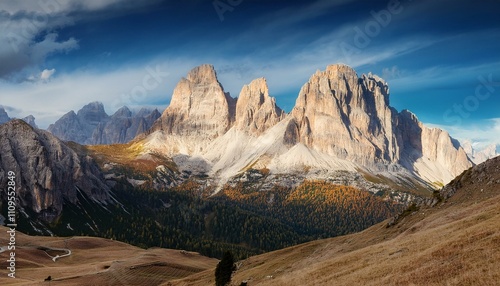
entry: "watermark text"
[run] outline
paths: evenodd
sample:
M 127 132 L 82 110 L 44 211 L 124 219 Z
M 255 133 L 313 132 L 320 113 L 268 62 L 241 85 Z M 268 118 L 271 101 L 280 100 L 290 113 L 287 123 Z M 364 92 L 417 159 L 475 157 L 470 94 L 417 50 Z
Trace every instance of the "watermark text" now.
M 16 268 L 16 229 L 17 225 L 16 216 L 17 211 L 16 209 L 17 205 L 16 188 L 16 174 L 12 171 L 8 171 L 7 184 L 7 204 L 8 208 L 7 227 L 10 227 L 7 231 L 9 241 L 8 243 L 7 250 L 10 251 L 9 256 L 7 267 L 8 272 L 7 276 L 11 278 L 15 278 Z

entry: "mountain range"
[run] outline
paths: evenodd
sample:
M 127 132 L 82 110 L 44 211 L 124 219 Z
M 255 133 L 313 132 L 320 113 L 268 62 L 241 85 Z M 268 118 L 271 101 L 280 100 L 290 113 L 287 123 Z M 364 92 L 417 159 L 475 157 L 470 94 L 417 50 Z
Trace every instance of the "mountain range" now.
M 271 96 L 265 78 L 259 78 L 244 86 L 237 98 L 231 97 L 218 80 L 216 72 L 212 65 L 201 65 L 191 70 L 186 77 L 180 80 L 173 92 L 170 104 L 160 117 L 158 110 L 143 109 L 134 115 L 127 107 L 123 107 L 110 116 L 106 114 L 103 104 L 98 102 L 89 103 L 77 112 L 71 111 L 49 126 L 47 130 L 64 141 L 72 141 L 86 145 L 125 143 L 135 138 L 133 147 L 141 150 L 141 154 L 159 153 L 172 158 L 180 170 L 206 175 L 219 181 L 221 185 L 249 169 L 269 169 L 272 174 L 300 173 L 313 178 L 317 172 L 342 170 L 352 172 L 361 171 L 399 181 L 411 179 L 432 187 L 443 185 L 473 164 L 472 159 L 479 163 L 491 154 L 474 154 L 468 149 L 469 158 L 460 143 L 443 130 L 424 126 L 413 113 L 407 110 L 399 112 L 390 106 L 388 85 L 383 79 L 371 74 L 358 76 L 354 70 L 347 65 L 337 64 L 328 66 L 325 71 L 318 71 L 302 86 L 293 109 L 288 115 L 276 105 L 276 100 Z M 0 115 L 2 122 L 9 121 L 8 116 L 2 108 Z M 35 127 L 33 116 L 23 119 Z
M 489 159 L 496 157 L 500 155 L 500 144 L 491 144 L 485 147 L 481 148 L 479 148 L 475 147 L 473 143 L 469 141 L 463 141 L 465 142 L 461 142 L 461 144 L 469 157 L 475 164 L 479 164 Z
M 460 144 L 441 129 L 425 127 L 414 114 L 406 110 L 398 112 L 389 105 L 389 88 L 386 82 L 377 76 L 369 74 L 359 77 L 353 69 L 344 64 L 329 65 L 325 71 L 317 71 L 301 89 L 294 108 L 287 114 L 282 111 L 271 96 L 265 79 L 260 78 L 243 87 L 238 98 L 233 98 L 224 90 L 212 65 L 202 65 L 193 69 L 175 87 L 170 104 L 161 116 L 145 134 L 136 138 L 133 145 L 144 154 L 156 152 L 173 158 L 179 169 L 208 175 L 224 183 L 249 169 L 269 169 L 272 174 L 306 173 L 308 177 L 314 177 L 315 172 L 342 170 L 353 172 L 363 170 L 373 174 L 399 179 L 411 177 L 431 185 L 445 184 L 472 164 Z
M 129 108 L 125 106 L 116 111 L 111 117 L 105 112 L 103 104 L 99 102 L 93 102 L 86 105 L 77 112 L 71 111 L 63 116 L 53 124 L 50 125 L 47 130 L 61 139 L 65 141 L 73 141 L 82 144 L 106 144 L 125 143 L 129 141 L 139 134 L 146 132 L 160 115 L 157 109 L 151 110 L 143 107 L 139 112 L 133 113 Z
M 386 189 L 413 193 L 428 194 L 431 188 L 443 185 L 472 165 L 463 148 L 444 130 L 426 127 L 408 110 L 398 112 L 389 105 L 389 87 L 385 81 L 373 74 L 358 76 L 353 69 L 345 65 L 329 65 L 325 71 L 317 71 L 301 88 L 295 106 L 290 113 L 285 113 L 271 96 L 265 78 L 259 78 L 244 86 L 237 98 L 231 97 L 223 88 L 212 65 L 202 65 L 193 69 L 175 87 L 170 104 L 160 116 L 159 111 L 143 109 L 135 115 L 125 106 L 111 116 L 107 116 L 102 103 L 96 102 L 90 103 L 77 112 L 70 111 L 48 128 L 51 133 L 32 127 L 16 119 L 0 126 L 1 137 L 0 182 L 4 182 L 7 171 L 13 168 L 19 175 L 21 205 L 52 222 L 61 214 L 65 200 L 76 204 L 78 190 L 97 201 L 108 202 L 108 189 L 125 176 L 129 184 L 161 190 L 182 184 L 194 178 L 212 195 L 224 189 L 227 185 L 252 184 L 253 188 L 270 190 L 276 186 L 297 187 L 305 180 L 320 180 L 349 185 L 393 197 Z M 113 147 L 104 145 L 84 147 L 68 141 L 90 144 L 101 144 L 127 142 L 135 137 L 130 143 Z M 396 202 L 407 203 L 414 195 L 396 195 Z M 4 111 L 1 118 L 8 118 Z

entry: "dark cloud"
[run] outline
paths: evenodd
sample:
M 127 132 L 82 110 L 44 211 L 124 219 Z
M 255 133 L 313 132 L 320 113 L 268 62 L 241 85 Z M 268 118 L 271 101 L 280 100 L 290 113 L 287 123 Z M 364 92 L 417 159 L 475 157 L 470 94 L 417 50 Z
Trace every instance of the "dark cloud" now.
M 79 47 L 78 40 L 72 37 L 64 39 L 59 38 L 58 30 L 99 12 L 99 17 L 112 17 L 122 13 L 128 13 L 160 2 L 160 0 L 136 1 L 132 2 L 117 0 L 92 0 L 88 1 L 80 0 L 74 0 L 61 2 L 53 1 L 34 3 L 30 2 L 5 0 L 0 3 L 0 78 L 17 81 L 26 76 L 21 73 L 25 70 L 42 65 L 49 55 L 68 52 Z

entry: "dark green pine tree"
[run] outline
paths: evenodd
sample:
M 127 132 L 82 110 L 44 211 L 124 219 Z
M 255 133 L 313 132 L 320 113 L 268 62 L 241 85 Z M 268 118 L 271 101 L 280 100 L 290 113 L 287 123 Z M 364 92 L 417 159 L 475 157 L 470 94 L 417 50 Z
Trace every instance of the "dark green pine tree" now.
M 231 280 L 232 273 L 235 269 L 234 261 L 234 257 L 230 251 L 226 251 L 223 256 L 221 261 L 218 264 L 215 271 L 215 278 L 216 286 L 226 286 Z

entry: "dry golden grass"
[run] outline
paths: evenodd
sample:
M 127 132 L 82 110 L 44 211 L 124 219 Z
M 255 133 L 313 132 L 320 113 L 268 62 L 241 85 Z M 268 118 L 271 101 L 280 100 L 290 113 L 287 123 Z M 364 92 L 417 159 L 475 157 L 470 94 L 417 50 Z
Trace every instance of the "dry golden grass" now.
M 129 144 L 122 144 L 100 145 L 91 145 L 85 146 L 88 150 L 93 151 L 98 155 L 101 155 L 108 160 L 111 159 L 118 163 L 125 163 L 135 159 L 140 154 L 141 150 L 140 146 Z
M 150 179 L 151 175 L 157 172 L 156 168 L 160 165 L 162 165 L 177 173 L 177 168 L 174 162 L 170 159 L 160 154 L 152 153 L 143 153 L 143 148 L 141 143 L 135 142 L 124 144 L 98 145 L 81 146 L 76 144 L 72 144 L 72 148 L 81 152 L 82 153 L 91 155 L 105 172 L 110 168 L 115 169 L 119 173 L 130 173 L 130 175 L 137 176 Z M 105 167 L 107 163 L 109 167 Z
M 49 276 L 53 277 L 50 285 L 158 285 L 164 282 L 188 276 L 207 269 L 213 269 L 218 261 L 195 253 L 168 249 L 154 248 L 146 250 L 116 241 L 100 238 L 84 237 L 60 238 L 27 236 L 17 231 L 16 238 L 16 256 L 17 262 L 15 279 L 7 278 L 7 270 L 3 266 L 0 270 L 0 285 L 49 285 L 43 280 Z M 55 248 L 67 248 L 72 251 L 72 255 L 60 259 L 54 262 L 44 251 L 37 249 L 41 246 Z M 0 235 L 0 242 L 2 246 L 7 244 L 7 235 Z M 0 256 L 0 261 L 6 261 L 8 257 L 8 252 L 2 252 Z M 0 227 L 0 233 L 6 233 L 6 227 Z
M 238 285 L 246 279 L 249 285 L 401 285 L 500 285 L 500 183 L 500 172 L 496 172 L 481 184 L 476 182 L 467 184 L 445 203 L 432 208 L 424 208 L 404 218 L 395 226 L 387 227 L 387 222 L 380 223 L 360 233 L 334 238 L 316 241 L 252 257 L 242 262 L 242 266 L 233 276 L 233 285 Z M 214 271 L 212 269 L 172 282 L 167 285 L 213 285 Z

